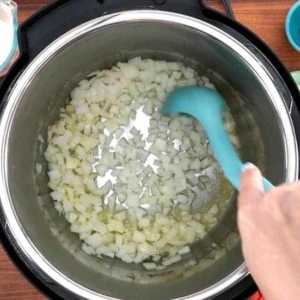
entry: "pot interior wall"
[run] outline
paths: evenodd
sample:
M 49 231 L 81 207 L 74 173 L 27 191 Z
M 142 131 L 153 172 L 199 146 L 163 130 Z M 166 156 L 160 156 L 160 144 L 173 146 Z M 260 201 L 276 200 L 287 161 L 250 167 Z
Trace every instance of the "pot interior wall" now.
M 266 92 L 246 64 L 231 51 L 212 38 L 193 30 L 166 24 L 145 23 L 108 26 L 77 39 L 54 55 L 48 63 L 41 67 L 26 88 L 15 114 L 9 141 L 9 178 L 10 188 L 16 211 L 28 236 L 46 259 L 60 271 L 80 284 L 95 291 L 112 297 L 126 299 L 166 299 L 182 297 L 202 290 L 226 277 L 241 264 L 243 260 L 238 242 L 228 249 L 224 255 L 213 263 L 211 259 L 202 261 L 196 266 L 181 266 L 160 274 L 147 273 L 138 266 L 128 265 L 117 260 L 101 260 L 88 256 L 80 250 L 80 242 L 77 235 L 71 233 L 65 220 L 54 208 L 47 185 L 46 165 L 42 153 L 46 149 L 41 147 L 37 138 L 40 133 L 46 139 L 47 126 L 53 123 L 58 117 L 60 108 L 64 106 L 72 90 L 82 78 L 94 70 L 111 67 L 118 61 L 138 56 L 182 62 L 210 78 L 227 100 L 238 125 L 238 133 L 243 146 L 241 152 L 244 161 L 251 161 L 265 169 L 266 176 L 275 184 L 283 181 L 286 176 L 283 172 L 285 164 L 284 147 L 275 111 Z M 218 243 L 227 243 L 236 236 L 235 197 L 233 197 L 222 218 L 206 240 L 207 244 Z M 43 163 L 43 172 L 36 177 L 35 172 L 35 162 Z

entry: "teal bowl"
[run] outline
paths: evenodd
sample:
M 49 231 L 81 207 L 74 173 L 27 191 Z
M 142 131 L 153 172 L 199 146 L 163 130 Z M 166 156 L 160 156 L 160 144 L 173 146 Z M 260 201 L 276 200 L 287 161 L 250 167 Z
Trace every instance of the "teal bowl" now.
M 288 13 L 286 20 L 285 27 L 286 34 L 288 39 L 290 43 L 296 51 L 300 52 L 300 1 L 297 1 L 291 8 Z

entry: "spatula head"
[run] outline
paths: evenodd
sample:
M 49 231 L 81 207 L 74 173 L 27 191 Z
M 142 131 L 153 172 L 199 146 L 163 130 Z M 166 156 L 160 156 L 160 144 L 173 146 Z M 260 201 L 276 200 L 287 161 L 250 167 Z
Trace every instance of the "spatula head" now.
M 204 87 L 196 86 L 191 86 L 187 87 L 183 87 L 175 90 L 169 95 L 162 108 L 161 113 L 164 115 L 169 115 L 179 113 L 183 113 L 191 115 L 197 118 L 202 123 L 208 118 L 212 118 L 212 115 L 220 117 L 225 109 L 226 107 L 226 102 L 219 93 L 212 89 Z

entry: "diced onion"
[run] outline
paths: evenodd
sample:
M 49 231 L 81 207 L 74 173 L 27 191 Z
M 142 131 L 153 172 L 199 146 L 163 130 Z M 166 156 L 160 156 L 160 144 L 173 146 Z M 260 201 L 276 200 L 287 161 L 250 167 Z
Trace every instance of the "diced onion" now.
M 127 63 L 118 63 L 112 69 L 93 72 L 71 92 L 71 100 L 61 112 L 59 120 L 49 127 L 47 134 L 47 148 L 44 155 L 48 163 L 49 186 L 52 190 L 51 196 L 55 202 L 55 208 L 62 213 L 70 224 L 71 231 L 77 233 L 82 241 L 82 249 L 89 255 L 116 257 L 128 263 L 142 263 L 146 270 L 160 270 L 181 260 L 183 255 L 190 252 L 189 244 L 203 238 L 206 233 L 217 221 L 219 207 L 216 203 L 210 206 L 204 214 L 191 210 L 194 198 L 201 196 L 212 180 L 209 170 L 212 163 L 211 152 L 202 128 L 194 119 L 186 116 L 163 117 L 159 113 L 162 103 L 169 92 L 178 87 L 201 83 L 210 88 L 215 88 L 206 76 L 200 77 L 194 70 L 176 62 L 156 61 L 137 57 L 132 59 Z M 240 144 L 235 134 L 235 124 L 231 115 L 226 111 L 224 121 L 234 145 L 238 148 Z M 35 167 L 37 175 L 41 173 L 42 165 L 38 162 Z M 45 139 L 39 134 L 38 139 L 43 144 Z
M 39 175 L 42 171 L 42 165 L 40 163 L 36 163 L 35 170 L 36 168 L 36 173 Z

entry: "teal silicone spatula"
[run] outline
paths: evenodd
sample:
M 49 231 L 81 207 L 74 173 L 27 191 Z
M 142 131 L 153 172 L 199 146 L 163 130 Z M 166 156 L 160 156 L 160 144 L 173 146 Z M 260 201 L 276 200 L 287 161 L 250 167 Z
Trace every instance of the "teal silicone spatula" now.
M 194 86 L 180 88 L 170 93 L 162 108 L 161 113 L 164 115 L 168 115 L 180 113 L 188 114 L 194 116 L 202 125 L 206 133 L 215 156 L 223 170 L 225 175 L 235 188 L 239 190 L 240 186 L 240 180 L 243 168 L 243 164 L 236 152 L 230 141 L 227 133 L 223 125 L 222 115 L 226 107 L 226 102 L 219 93 L 212 89 L 204 87 Z M 274 187 L 267 179 L 262 178 L 265 191 L 266 191 Z

